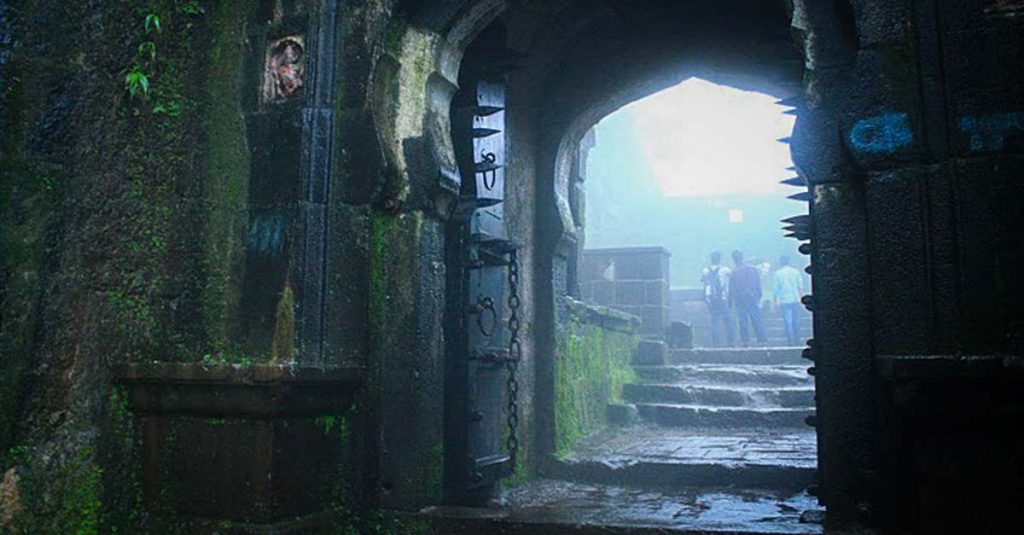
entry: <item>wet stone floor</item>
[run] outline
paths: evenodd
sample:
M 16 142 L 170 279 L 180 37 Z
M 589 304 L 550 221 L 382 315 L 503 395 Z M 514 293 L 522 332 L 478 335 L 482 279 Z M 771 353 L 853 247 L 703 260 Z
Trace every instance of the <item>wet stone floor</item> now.
M 820 525 L 800 522 L 801 512 L 818 508 L 814 498 L 803 492 L 794 494 L 760 490 L 714 489 L 687 489 L 657 490 L 546 479 L 541 479 L 507 491 L 501 496 L 507 520 L 534 523 L 552 523 L 710 531 L 765 533 L 823 533 Z
M 813 517 L 821 508 L 805 489 L 815 481 L 816 436 L 804 421 L 814 411 L 813 378 L 808 375 L 798 348 L 747 350 L 674 350 L 663 365 L 637 366 L 637 381 L 626 385 L 620 413 L 632 414 L 629 425 L 613 425 L 578 442 L 571 452 L 550 465 L 544 478 L 504 492 L 499 513 L 508 521 L 539 525 L 565 524 L 708 532 L 721 531 L 745 533 L 821 533 L 821 524 L 800 522 L 802 514 Z
M 816 462 L 816 436 L 810 429 L 790 429 L 770 431 L 756 430 L 688 429 L 654 427 L 638 425 L 625 428 L 609 428 L 581 441 L 573 452 L 565 458 L 565 462 L 595 461 L 614 466 L 626 465 L 638 462 L 658 462 L 692 464 L 697 463 L 718 463 L 733 466 L 751 464 L 814 469 Z

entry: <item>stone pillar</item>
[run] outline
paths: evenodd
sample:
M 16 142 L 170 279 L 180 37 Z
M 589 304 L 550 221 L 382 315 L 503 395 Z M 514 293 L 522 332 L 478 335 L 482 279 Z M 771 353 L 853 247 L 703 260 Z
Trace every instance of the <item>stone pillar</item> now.
M 669 251 L 662 247 L 637 247 L 629 248 L 585 249 L 579 276 L 582 296 L 588 301 L 642 317 L 640 333 L 657 337 L 665 336 L 669 320 Z

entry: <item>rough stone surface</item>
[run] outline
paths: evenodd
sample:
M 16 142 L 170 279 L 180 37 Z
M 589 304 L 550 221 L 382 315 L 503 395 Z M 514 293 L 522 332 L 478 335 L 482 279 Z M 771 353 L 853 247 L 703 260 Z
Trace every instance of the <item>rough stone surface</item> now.
M 662 365 L 666 363 L 666 356 L 668 352 L 668 346 L 665 341 L 651 340 L 643 340 L 639 343 L 633 363 L 637 365 Z
M 555 453 L 555 364 L 560 355 L 558 334 L 569 316 L 565 298 L 579 282 L 571 261 L 585 242 L 584 222 L 573 218 L 574 158 L 587 131 L 607 112 L 692 76 L 796 99 L 798 118 L 791 145 L 797 172 L 811 184 L 814 343 L 820 494 L 831 524 L 929 532 L 938 520 L 965 518 L 981 531 L 1017 511 L 1021 459 L 998 416 L 1012 422 L 1022 389 L 1015 378 L 952 375 L 940 381 L 888 381 L 878 375 L 879 351 L 908 355 L 1019 354 L 1024 336 L 1021 151 L 1024 29 L 1018 1 L 844 2 L 497 0 L 404 0 L 260 2 L 126 2 L 41 0 L 0 4 L 0 471 L 21 465 L 22 532 L 147 531 L 136 495 L 134 417 L 111 382 L 111 365 L 143 360 L 251 362 L 294 357 L 307 364 L 365 364 L 368 372 L 359 441 L 367 473 L 354 482 L 369 503 L 409 510 L 436 503 L 443 493 L 445 219 L 453 205 L 454 171 L 449 109 L 463 52 L 492 21 L 505 26 L 509 48 L 527 53 L 509 79 L 508 220 L 523 248 L 526 351 L 523 366 L 524 475 Z M 806 388 L 802 368 L 755 372 L 734 363 L 700 371 L 691 364 L 637 370 L 647 382 Z M 258 102 L 267 42 L 305 34 L 309 59 L 301 93 L 270 110 Z M 636 286 L 621 293 L 642 318 L 656 319 L 664 294 Z M 160 16 L 161 30 L 146 31 L 146 15 Z M 915 412 L 940 413 L 949 418 L 910 418 Z M 957 492 L 987 486 L 992 493 Z

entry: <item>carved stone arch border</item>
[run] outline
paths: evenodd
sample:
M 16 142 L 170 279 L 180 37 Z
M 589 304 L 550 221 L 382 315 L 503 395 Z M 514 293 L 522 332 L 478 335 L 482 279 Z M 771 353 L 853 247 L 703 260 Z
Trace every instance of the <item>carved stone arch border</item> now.
M 423 209 L 437 217 L 445 218 L 459 192 L 461 182 L 450 131 L 450 105 L 458 86 L 459 70 L 465 47 L 508 6 L 506 0 L 488 0 L 457 2 L 432 0 L 419 7 L 415 18 L 392 20 L 384 53 L 371 76 L 373 118 L 383 155 L 386 173 L 382 186 L 383 204 L 391 209 L 406 205 L 414 209 Z

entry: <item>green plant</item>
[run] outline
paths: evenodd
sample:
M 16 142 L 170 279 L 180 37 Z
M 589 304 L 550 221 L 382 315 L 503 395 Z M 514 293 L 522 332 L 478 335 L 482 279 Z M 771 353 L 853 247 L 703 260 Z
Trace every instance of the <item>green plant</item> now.
M 137 62 L 128 72 L 125 77 L 125 85 L 127 90 L 132 97 L 144 97 L 148 95 L 150 87 L 149 77 L 143 70 Z
M 161 30 L 161 19 L 157 14 L 151 13 L 146 15 L 145 19 L 144 24 L 145 33 L 148 34 L 155 30 L 158 34 Z
M 205 13 L 205 9 L 203 8 L 198 0 L 188 0 L 186 1 L 176 0 L 176 8 L 178 12 L 190 15 L 197 15 Z
M 156 56 L 156 44 L 152 41 L 145 41 L 138 46 L 137 51 L 138 55 L 144 57 L 148 55 L 150 60 L 154 60 Z
M 156 104 L 153 109 L 153 114 L 158 115 L 164 114 L 172 117 L 177 117 L 181 115 L 182 111 L 182 107 L 180 103 L 176 101 L 172 101 L 168 102 L 161 102 Z

